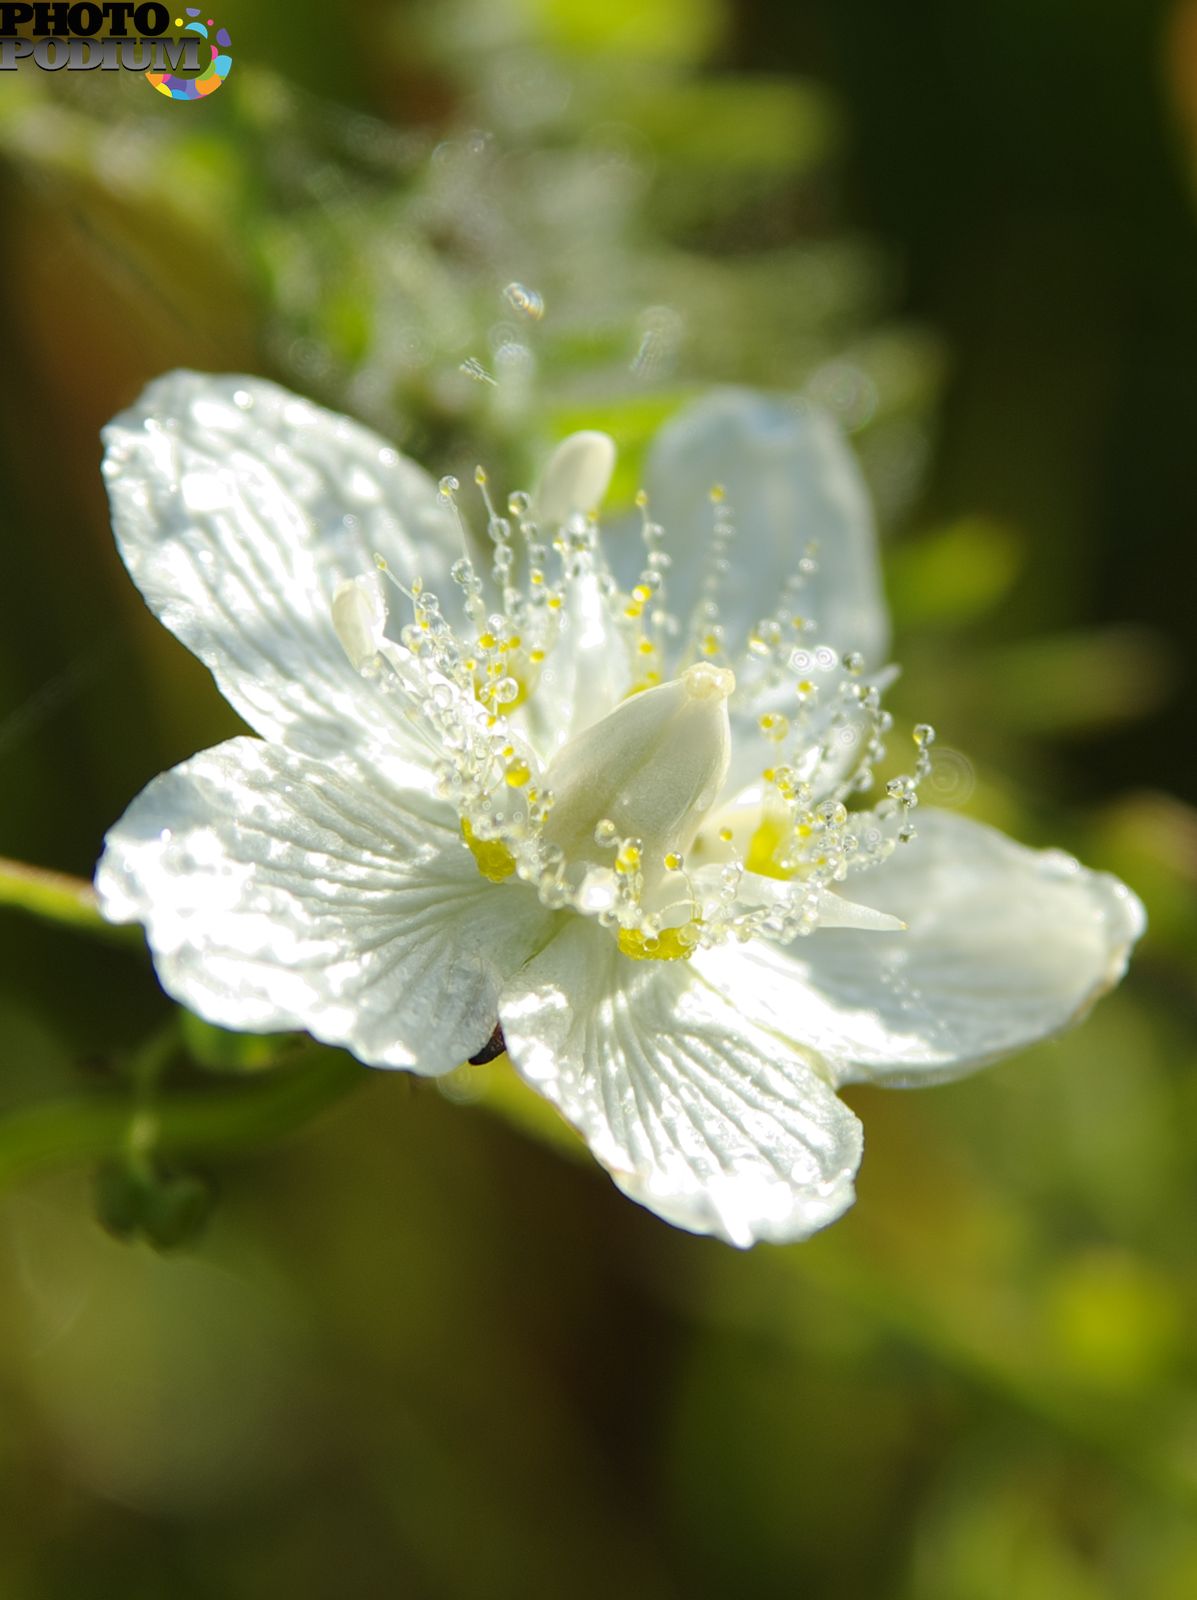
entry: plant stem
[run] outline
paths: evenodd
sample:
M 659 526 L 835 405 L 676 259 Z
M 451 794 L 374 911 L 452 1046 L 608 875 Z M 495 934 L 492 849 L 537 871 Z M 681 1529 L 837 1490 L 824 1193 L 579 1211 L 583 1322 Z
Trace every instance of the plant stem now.
M 249 1081 L 239 1080 L 235 1087 L 174 1094 L 159 1101 L 152 1110 L 154 1148 L 164 1153 L 215 1154 L 257 1145 L 298 1129 L 327 1107 L 370 1079 L 366 1069 L 345 1055 L 314 1045 L 306 1060 Z M 101 1158 L 121 1151 L 137 1108 L 125 1095 L 90 1093 L 16 1111 L 0 1119 L 0 1192 L 38 1170 Z
M 109 924 L 101 915 L 95 890 L 89 882 L 63 873 L 33 866 L 0 857 L 0 906 L 17 910 L 41 920 L 56 923 L 126 947 L 143 948 L 142 934 L 138 926 Z

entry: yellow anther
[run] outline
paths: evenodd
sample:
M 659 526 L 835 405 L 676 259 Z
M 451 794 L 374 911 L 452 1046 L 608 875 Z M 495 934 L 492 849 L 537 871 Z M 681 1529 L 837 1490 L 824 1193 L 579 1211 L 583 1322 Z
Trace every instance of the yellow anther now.
M 651 640 L 644 638 L 638 642 L 637 649 L 640 654 L 648 656 L 655 654 L 655 647 Z
M 504 844 L 497 840 L 478 840 L 468 819 L 462 818 L 461 823 L 462 835 L 476 862 L 480 874 L 492 882 L 499 883 L 511 876 L 516 871 L 516 860 Z
M 684 864 L 682 855 L 675 851 L 670 851 L 665 854 L 664 859 L 664 864 L 667 870 L 676 872 L 681 870 Z
M 618 936 L 618 946 L 621 952 L 632 959 L 676 960 L 690 958 L 697 943 L 697 924 L 689 923 L 680 928 L 663 929 L 657 936 L 630 929 L 622 929 Z
M 766 818 L 759 825 L 752 836 L 745 859 L 745 866 L 750 872 L 785 881 L 793 877 L 793 872 L 782 868 L 779 863 L 782 849 L 787 840 L 788 831 L 782 822 L 774 818 Z
M 531 769 L 525 761 L 517 760 L 508 765 L 505 772 L 506 783 L 513 788 L 520 788 L 527 784 L 531 776 Z
M 478 637 L 478 646 L 483 650 L 490 650 L 495 648 L 497 641 L 495 635 L 489 632 L 485 632 Z
M 722 485 L 717 484 L 712 486 L 709 492 L 709 498 L 711 503 L 715 505 L 721 504 L 726 499 L 726 491 Z
M 803 679 L 797 685 L 797 691 L 800 695 L 805 696 L 812 694 L 815 690 L 815 685 L 810 679 Z
M 545 581 L 544 573 L 539 569 L 532 569 L 530 576 L 530 581 L 532 585 L 537 586 L 543 585 Z
M 639 869 L 641 861 L 641 852 L 637 846 L 629 844 L 624 846 L 617 855 L 615 863 L 615 868 L 617 872 L 628 874 L 632 873 Z
M 555 611 L 561 609 L 562 603 L 562 598 L 558 595 L 551 595 L 546 603 L 548 609 Z
M 532 664 L 540 664 L 545 658 L 545 653 L 542 649 L 534 648 L 529 653 L 529 659 Z
M 481 465 L 475 467 L 474 477 L 475 483 L 480 487 L 485 486 L 488 481 L 487 473 Z
M 721 841 L 725 843 L 732 843 L 734 836 L 732 829 L 728 827 L 719 828 L 718 836 Z
M 643 605 L 635 601 L 631 601 L 624 609 L 624 615 L 631 619 L 639 618 L 643 612 Z
M 809 868 L 804 865 L 782 866 L 783 856 L 789 853 L 787 848 L 795 838 L 806 839 L 811 836 L 812 829 L 803 823 L 792 829 L 786 821 L 777 817 L 766 817 L 758 826 L 751 838 L 745 858 L 745 866 L 749 871 L 783 881 L 788 881 L 806 874 Z
M 518 649 L 522 642 L 521 637 L 517 634 L 509 637 L 502 642 L 500 648 L 505 651 L 512 651 Z
M 718 653 L 720 646 L 718 637 L 713 633 L 708 632 L 701 641 L 701 648 L 704 655 L 712 656 Z
M 642 604 L 646 603 L 651 597 L 651 591 L 646 585 L 638 584 L 632 589 L 632 598 Z
M 642 488 L 637 491 L 635 498 L 635 503 L 638 508 L 642 509 L 648 506 L 648 498 L 647 491 Z

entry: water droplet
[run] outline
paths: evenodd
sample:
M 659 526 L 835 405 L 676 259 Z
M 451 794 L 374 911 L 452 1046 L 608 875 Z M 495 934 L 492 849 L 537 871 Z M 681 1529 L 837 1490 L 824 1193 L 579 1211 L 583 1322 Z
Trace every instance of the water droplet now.
M 545 309 L 543 298 L 537 291 L 519 282 L 513 281 L 503 290 L 503 297 L 514 310 L 529 320 L 538 321 L 543 317 Z

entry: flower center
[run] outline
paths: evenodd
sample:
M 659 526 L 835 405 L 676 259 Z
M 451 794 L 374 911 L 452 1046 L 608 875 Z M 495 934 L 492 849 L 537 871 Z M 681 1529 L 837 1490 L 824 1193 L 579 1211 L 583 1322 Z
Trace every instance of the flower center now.
M 556 800 L 544 830 L 547 841 L 561 849 L 569 861 L 601 864 L 610 853 L 599 842 L 604 836 L 635 840 L 646 874 L 664 875 L 667 859 L 685 853 L 720 791 L 728 769 L 730 737 L 726 702 L 736 686 L 733 672 L 701 662 L 688 668 L 674 681 L 633 696 L 565 745 L 547 768 L 546 781 Z
M 721 491 L 711 490 L 712 526 L 699 596 L 689 619 L 671 613 L 666 589 L 670 560 L 644 494 L 637 496 L 646 559 L 634 585 L 622 589 L 605 560 L 595 514 L 614 465 L 614 448 L 605 435 L 576 434 L 557 448 L 535 494 L 513 493 L 501 516 L 481 467 L 476 472 L 492 555 L 489 584 L 466 553 L 451 568 L 461 617 L 453 622 L 417 579 L 408 588 L 375 558 L 410 606 L 410 618 L 391 639 L 378 573 L 342 583 L 332 601 L 332 623 L 354 668 L 403 701 L 403 720 L 424 743 L 480 874 L 496 884 L 515 878 L 534 887 L 545 906 L 589 915 L 610 928 L 622 952 L 633 959 L 682 960 L 704 943 L 758 935 L 784 942 L 825 925 L 878 926 L 878 915 L 831 892 L 850 875 L 876 864 L 910 836 L 918 784 L 930 768 L 931 729 L 916 727 L 914 773 L 888 780 L 883 798 L 867 809 L 853 798 L 870 790 L 892 721 L 880 705 L 885 676 L 866 677 L 863 659 L 821 643 L 801 596 L 817 566 L 809 544 L 775 604 L 740 640 L 731 637 L 720 608 L 721 579 L 734 563 L 735 515 Z M 441 497 L 457 513 L 458 480 L 444 478 Z

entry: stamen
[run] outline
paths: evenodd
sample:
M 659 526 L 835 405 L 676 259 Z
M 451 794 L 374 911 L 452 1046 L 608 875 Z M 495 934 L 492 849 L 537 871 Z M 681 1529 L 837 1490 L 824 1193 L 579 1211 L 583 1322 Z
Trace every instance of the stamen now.
M 713 521 L 711 536 L 708 544 L 698 598 L 689 625 L 687 655 L 714 658 L 723 654 L 725 641 L 723 628 L 719 618 L 718 596 L 722 581 L 729 569 L 727 552 L 735 533 L 734 515 L 721 485 L 714 485 L 709 492 Z
M 386 608 L 376 582 L 369 576 L 364 575 L 341 583 L 335 592 L 332 603 L 332 621 L 339 640 L 355 670 L 364 674 L 375 668 L 379 660 L 379 647 L 386 621 Z
M 516 877 L 534 888 L 543 905 L 596 918 L 631 960 L 676 960 L 718 940 L 760 937 L 786 942 L 826 925 L 881 932 L 895 923 L 836 892 L 847 877 L 874 866 L 912 837 L 919 787 L 930 771 L 933 729 L 917 724 L 913 770 L 890 777 L 874 806 L 861 808 L 893 726 L 881 696 L 888 675 L 867 675 L 863 656 L 823 641 L 799 596 L 816 569 L 815 546 L 807 545 L 774 610 L 744 636 L 731 637 L 719 608 L 735 521 L 721 491 L 712 492 L 713 531 L 680 672 L 664 683 L 669 655 L 682 631 L 665 604 L 668 554 L 644 493 L 637 496 L 646 561 L 635 584 L 621 590 L 605 561 L 593 511 L 610 478 L 615 449 L 604 434 L 577 434 L 559 445 L 534 496 L 514 490 L 501 513 L 484 467 L 474 469 L 494 558 L 489 576 L 479 572 L 469 552 L 455 477 L 442 478 L 439 492 L 456 516 L 464 550 L 449 574 L 462 599 L 467 624 L 454 628 L 416 576 L 408 589 L 377 556 L 377 568 L 403 595 L 412 615 L 397 644 L 385 637 L 386 605 L 372 575 L 341 585 L 332 602 L 332 623 L 351 662 L 384 693 L 399 693 L 414 731 L 436 755 L 439 791 L 459 813 L 463 841 L 482 875 L 498 885 Z M 597 676 L 616 705 L 562 748 L 537 748 L 529 729 L 553 733 L 557 702 L 540 699 L 543 683 L 568 684 Z M 733 738 L 740 745 L 739 794 L 721 798 Z M 524 546 L 517 564 L 513 532 Z M 556 668 L 558 648 L 571 658 Z

